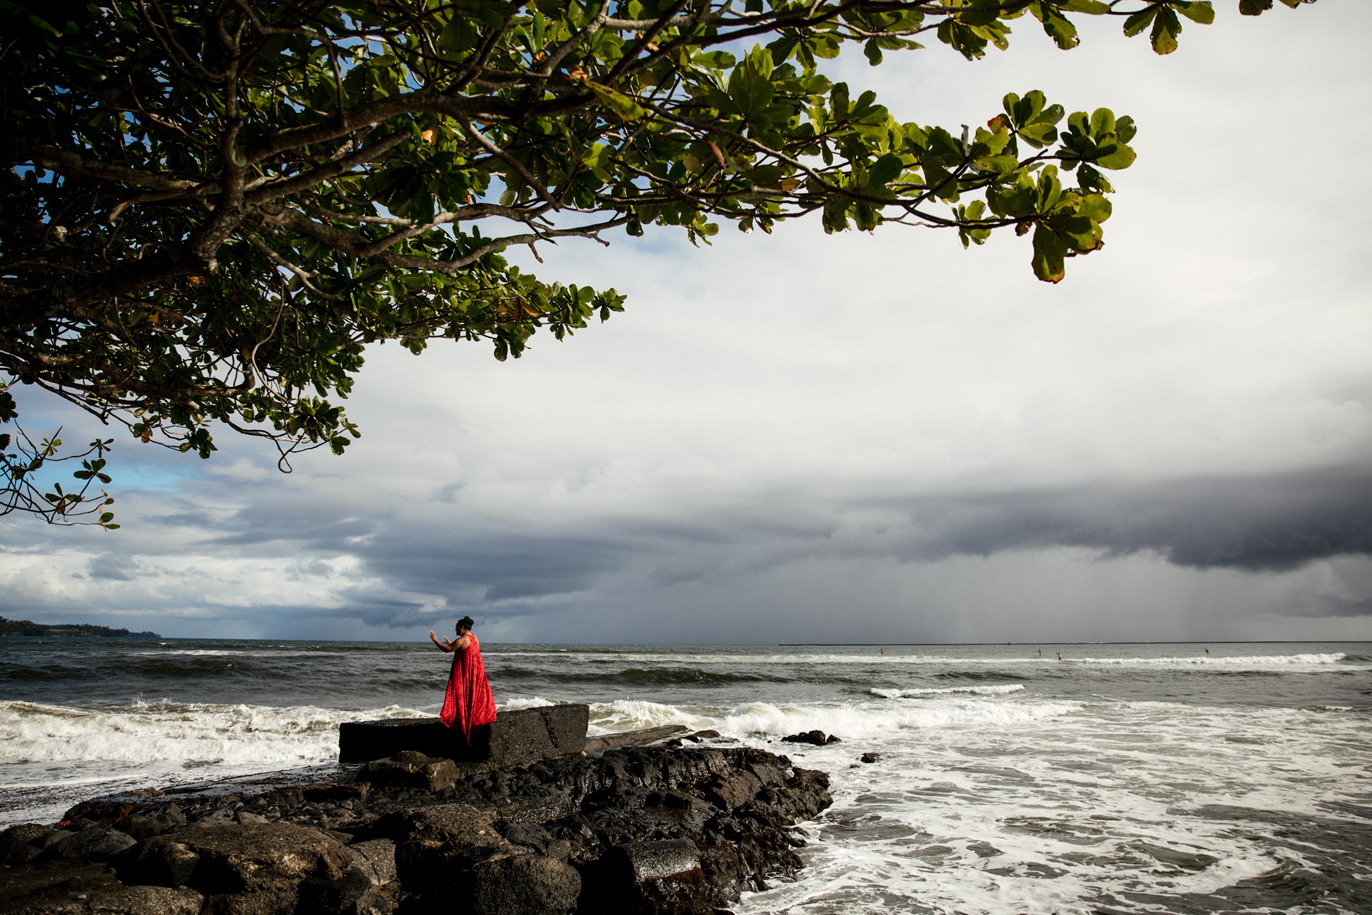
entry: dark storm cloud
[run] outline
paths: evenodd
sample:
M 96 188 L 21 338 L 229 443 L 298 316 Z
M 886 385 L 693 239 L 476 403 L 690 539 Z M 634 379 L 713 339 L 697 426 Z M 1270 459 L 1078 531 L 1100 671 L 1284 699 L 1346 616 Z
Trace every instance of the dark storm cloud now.
M 919 534 L 910 542 L 907 558 L 934 558 L 955 554 L 988 555 L 1008 550 L 1070 546 L 1100 550 L 1109 556 L 1154 551 L 1176 565 L 1197 568 L 1230 568 L 1258 572 L 1285 572 L 1318 560 L 1347 555 L 1372 554 L 1372 470 L 1345 467 L 1327 470 L 1240 478 L 1195 478 L 1131 487 L 1091 486 L 964 497 L 912 500 L 905 505 Z
M 290 576 L 297 580 L 313 577 L 334 582 L 340 573 L 317 557 L 351 557 L 359 564 L 355 574 L 371 582 L 335 592 L 342 607 L 325 614 L 355 617 L 369 625 L 396 628 L 434 625 L 434 611 L 486 607 L 502 615 L 519 614 L 521 603 L 587 590 L 599 576 L 620 570 L 639 549 L 622 532 L 561 535 L 533 529 L 516 532 L 491 529 L 474 520 L 455 523 L 451 510 L 436 517 L 423 512 L 365 512 L 341 498 L 337 504 L 306 511 L 296 499 L 272 498 L 255 502 L 216 523 L 210 537 L 198 546 L 246 548 L 263 555 L 299 554 L 303 564 Z M 428 602 L 412 599 L 413 595 L 428 596 Z
M 440 595 L 475 586 L 487 589 L 482 599 L 487 602 L 583 591 L 598 575 L 621 568 L 633 549 L 620 538 L 597 536 L 560 536 L 534 531 L 524 534 L 392 528 L 353 551 L 374 572 L 390 580 L 403 581 L 417 589 Z
M 764 504 L 749 504 L 691 519 L 596 520 L 579 527 L 576 535 L 528 528 L 499 530 L 391 517 L 368 522 L 366 536 L 352 542 L 316 518 L 304 519 L 288 510 L 268 519 L 264 505 L 243 513 L 304 548 L 352 555 L 376 584 L 341 595 L 347 614 L 388 629 L 433 624 L 435 610 L 463 610 L 504 617 L 528 613 L 540 600 L 588 591 L 607 575 L 641 572 L 661 587 L 730 575 L 750 575 L 805 559 L 859 558 L 927 562 L 960 555 L 990 556 L 1011 551 L 1083 548 L 1109 558 L 1150 551 L 1178 566 L 1281 573 L 1324 558 L 1372 554 L 1372 470 L 1346 467 L 1321 471 L 1239 478 L 1187 479 L 1133 486 L 1101 485 L 1010 492 L 910 497 L 898 500 L 791 500 L 773 493 Z M 1308 616 L 1363 616 L 1372 611 L 1366 594 L 1324 596 L 1293 611 Z M 851 521 L 880 512 L 888 521 L 862 529 Z M 434 596 L 439 606 L 396 597 L 400 594 Z M 352 520 L 337 523 L 348 532 L 357 530 Z

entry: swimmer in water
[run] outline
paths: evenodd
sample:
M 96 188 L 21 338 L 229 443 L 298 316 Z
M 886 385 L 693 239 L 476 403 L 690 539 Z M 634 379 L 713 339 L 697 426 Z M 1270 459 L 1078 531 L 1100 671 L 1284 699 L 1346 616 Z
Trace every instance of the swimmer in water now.
M 1057 655 L 1057 660 L 1062 661 L 1063 657 L 1060 651 Z

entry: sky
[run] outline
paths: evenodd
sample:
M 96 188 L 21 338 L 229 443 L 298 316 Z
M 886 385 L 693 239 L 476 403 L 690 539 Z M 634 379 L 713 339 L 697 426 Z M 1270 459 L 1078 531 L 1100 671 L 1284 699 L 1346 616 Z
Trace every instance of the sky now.
M 418 358 L 394 345 L 374 348 L 346 407 L 364 434 L 344 457 L 312 452 L 280 475 L 271 448 L 223 433 L 209 462 L 118 439 L 111 459 L 120 531 L 55 528 L 12 516 L 0 522 L 0 615 L 46 622 L 83 621 L 183 637 L 415 640 L 470 613 L 486 642 L 720 644 L 1311 640 L 1372 640 L 1372 171 L 1363 162 L 1372 143 L 1372 4 L 1333 0 L 1241 19 L 1232 0 L 1220 0 L 1214 26 L 1186 25 L 1178 51 L 1166 58 L 1119 34 L 1118 23 L 1082 23 L 1083 46 L 1063 53 L 1027 19 L 1016 22 L 1010 50 L 970 64 L 940 44 L 870 68 L 856 52 L 836 60 L 833 76 L 872 90 L 900 120 L 958 128 L 994 117 L 1004 93 L 1040 89 L 1071 111 L 1105 106 L 1138 122 L 1136 165 L 1118 174 L 1104 250 L 1068 261 L 1067 279 L 1054 287 L 1031 276 L 1029 239 L 1008 235 L 966 252 L 950 233 L 896 226 L 826 237 L 816 219 L 746 236 L 727 226 L 701 250 L 667 229 L 601 246 L 575 241 L 510 258 L 544 279 L 615 288 L 629 296 L 627 310 L 560 343 L 540 334 L 522 359 L 497 364 L 486 344 L 436 344 Z M 66 423 L 66 441 L 88 441 L 99 429 L 63 404 L 24 389 L 20 409 L 34 432 Z

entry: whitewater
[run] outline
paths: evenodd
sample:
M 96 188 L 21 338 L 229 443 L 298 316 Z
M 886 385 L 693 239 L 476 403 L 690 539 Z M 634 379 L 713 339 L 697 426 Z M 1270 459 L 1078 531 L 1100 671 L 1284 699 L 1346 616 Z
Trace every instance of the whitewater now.
M 807 832 L 803 872 L 743 898 L 738 914 L 907 912 L 945 915 L 1119 915 L 1123 913 L 1372 913 L 1372 646 L 1366 643 L 904 646 L 539 646 L 482 644 L 501 709 L 568 701 L 590 703 L 593 735 L 677 723 L 788 754 L 796 764 L 830 772 L 835 803 Z M 436 714 L 446 676 L 445 657 L 424 644 L 8 638 L 0 641 L 0 825 L 56 821 L 71 804 L 94 795 L 335 764 L 340 721 Z M 825 747 L 785 744 L 779 738 L 816 727 L 841 739 Z

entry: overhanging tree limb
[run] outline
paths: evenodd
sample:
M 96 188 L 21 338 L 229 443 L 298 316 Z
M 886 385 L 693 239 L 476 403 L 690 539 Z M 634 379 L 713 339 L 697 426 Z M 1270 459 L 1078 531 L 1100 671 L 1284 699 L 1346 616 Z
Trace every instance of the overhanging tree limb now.
M 1077 44 L 1075 17 L 1112 15 L 1163 54 L 1175 49 L 1182 22 L 1207 23 L 1214 11 L 1201 0 L 843 0 L 742 0 L 490 0 L 416 5 L 398 0 L 351 0 L 310 6 L 253 0 L 113 0 L 34 10 L 0 0 L 0 34 L 13 35 L 0 59 L 0 177 L 7 200 L 0 225 L 0 378 L 35 383 L 148 441 L 208 456 L 213 423 L 276 441 L 283 454 L 324 445 L 339 453 L 358 432 L 339 408 L 370 344 L 393 340 L 418 353 L 434 338 L 490 341 L 498 359 L 519 355 L 539 327 L 560 338 L 623 307 L 618 293 L 540 282 L 499 256 L 507 246 L 580 238 L 606 243 L 612 229 L 640 236 L 648 225 L 680 228 L 693 243 L 709 240 L 727 220 L 746 232 L 817 211 L 828 232 L 894 223 L 952 229 L 967 246 L 1011 225 L 1029 240 L 1031 269 L 1041 281 L 1060 282 L 1066 258 L 1098 251 L 1110 212 L 1108 173 L 1131 165 L 1134 123 L 1104 108 L 1071 114 L 1036 91 L 1006 94 L 1000 111 L 978 113 L 959 132 L 899 119 L 874 97 L 824 76 L 825 61 L 858 46 L 873 64 L 931 37 L 972 60 L 1007 44 L 1014 26 L 1033 24 L 1064 49 Z M 1271 2 L 1238 0 L 1242 13 L 1261 13 Z

